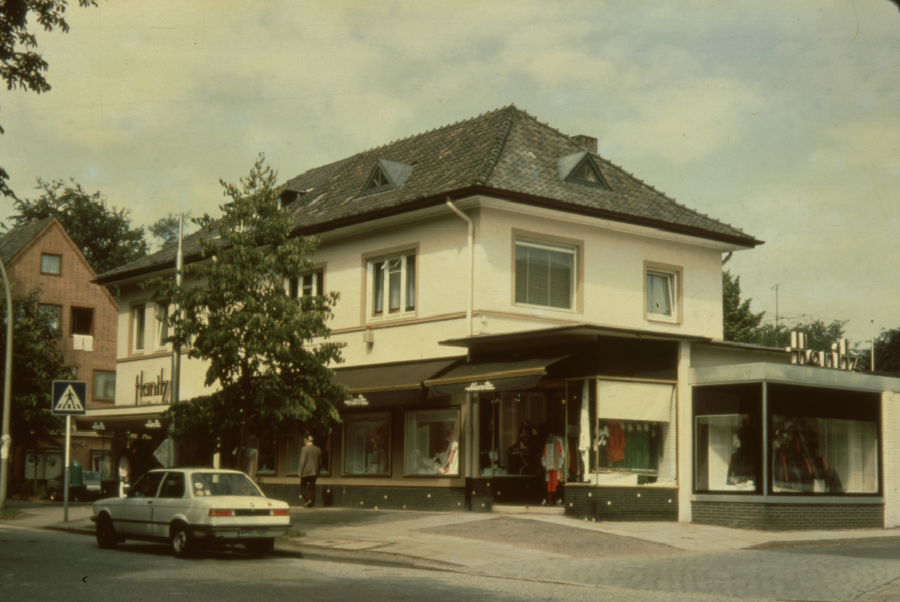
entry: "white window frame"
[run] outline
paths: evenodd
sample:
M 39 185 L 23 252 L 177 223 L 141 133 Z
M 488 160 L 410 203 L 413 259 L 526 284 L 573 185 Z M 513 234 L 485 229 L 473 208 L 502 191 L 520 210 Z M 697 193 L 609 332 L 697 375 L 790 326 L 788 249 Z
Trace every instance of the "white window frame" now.
M 136 353 L 144 353 L 146 350 L 146 304 L 142 304 L 131 306 L 132 343 L 132 351 Z M 139 312 L 141 316 L 139 329 L 139 322 L 138 318 Z M 139 340 L 141 345 L 138 346 Z
M 676 270 L 669 270 L 651 266 L 647 266 L 644 271 L 644 284 L 645 288 L 644 301 L 644 308 L 646 317 L 648 320 L 672 323 L 679 323 L 679 299 L 680 273 Z M 650 276 L 662 277 L 666 279 L 668 286 L 668 291 L 670 307 L 670 314 L 656 313 L 652 312 L 649 306 L 650 299 L 648 294 L 650 294 L 648 281 Z
M 306 296 L 317 296 L 324 295 L 324 269 L 316 269 L 314 270 L 302 273 L 293 278 L 285 277 L 283 281 L 285 291 L 288 296 L 292 298 L 298 298 Z M 297 296 L 292 296 L 291 286 L 293 281 L 297 281 Z M 309 287 L 309 293 L 307 294 L 307 286 L 304 280 L 308 278 L 311 280 Z
M 377 257 L 367 260 L 367 280 L 366 313 L 368 321 L 380 321 L 415 316 L 418 308 L 418 302 L 416 298 L 418 294 L 418 273 L 420 269 L 417 250 L 414 249 L 397 253 Z M 389 299 L 391 269 L 381 269 L 383 297 L 381 314 L 377 314 L 375 310 L 376 281 L 376 267 L 379 263 L 387 266 L 392 262 L 398 262 L 397 267 L 400 274 L 400 289 L 399 310 L 395 312 L 389 311 L 390 300 Z M 409 287 L 408 260 L 411 256 L 413 258 L 414 272 L 412 276 L 413 304 L 410 309 L 407 296 Z
M 171 342 L 162 342 L 163 334 L 165 329 L 165 337 L 169 337 L 170 327 L 169 323 L 170 307 L 170 303 L 166 300 L 155 302 L 155 323 L 156 323 L 154 344 L 157 349 L 171 349 Z M 160 320 L 160 316 L 164 316 L 164 320 Z
M 513 285 L 513 301 L 516 306 L 573 312 L 577 312 L 577 297 L 578 267 L 579 263 L 578 253 L 579 247 L 574 245 L 548 242 L 526 237 L 516 237 L 514 244 L 512 273 Z M 540 249 L 569 254 L 572 259 L 572 276 L 569 289 L 569 307 L 556 307 L 549 304 L 545 305 L 521 302 L 516 299 L 517 289 L 516 275 L 517 269 L 517 253 L 520 246 Z

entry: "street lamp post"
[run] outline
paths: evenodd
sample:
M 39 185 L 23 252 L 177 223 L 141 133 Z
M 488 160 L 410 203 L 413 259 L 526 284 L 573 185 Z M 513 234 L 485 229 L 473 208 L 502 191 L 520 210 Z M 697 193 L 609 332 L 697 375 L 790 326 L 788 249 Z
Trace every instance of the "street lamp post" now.
M 6 316 L 6 343 L 2 427 L 2 436 L 0 436 L 0 510 L 5 510 L 6 506 L 9 466 L 9 456 L 11 448 L 10 426 L 11 404 L 12 341 L 13 325 L 14 318 L 9 281 L 3 262 L 0 260 L 0 270 L 4 283 L 7 309 Z

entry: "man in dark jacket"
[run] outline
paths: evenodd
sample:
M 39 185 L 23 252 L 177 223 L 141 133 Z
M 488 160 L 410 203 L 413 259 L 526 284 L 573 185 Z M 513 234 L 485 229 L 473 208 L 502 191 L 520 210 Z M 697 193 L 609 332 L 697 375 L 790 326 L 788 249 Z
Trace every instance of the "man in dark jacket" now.
M 303 507 L 308 508 L 314 507 L 315 501 L 315 487 L 321 464 L 321 450 L 313 442 L 313 436 L 308 436 L 305 441 L 305 445 L 301 451 L 299 471 L 301 479 L 300 483 L 302 496 L 305 501 Z

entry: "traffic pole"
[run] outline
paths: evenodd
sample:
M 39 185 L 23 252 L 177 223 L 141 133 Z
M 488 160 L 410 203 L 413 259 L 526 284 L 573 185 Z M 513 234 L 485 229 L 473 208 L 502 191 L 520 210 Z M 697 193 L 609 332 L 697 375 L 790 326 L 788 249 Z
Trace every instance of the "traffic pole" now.
M 69 500 L 70 478 L 70 443 L 71 421 L 71 415 L 66 415 L 65 456 L 64 489 L 64 522 L 68 522 Z

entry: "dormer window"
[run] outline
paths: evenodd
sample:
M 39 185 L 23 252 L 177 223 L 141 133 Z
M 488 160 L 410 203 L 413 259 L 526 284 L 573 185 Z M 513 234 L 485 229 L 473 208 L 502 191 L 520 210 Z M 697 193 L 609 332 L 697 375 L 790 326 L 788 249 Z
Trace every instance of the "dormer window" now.
M 576 153 L 559 158 L 557 162 L 560 179 L 566 182 L 609 190 L 609 186 L 603 177 L 595 160 L 589 152 L 585 151 Z
M 398 189 L 402 187 L 414 167 L 411 165 L 406 165 L 379 158 L 359 196 L 364 196 L 381 192 L 388 190 Z

